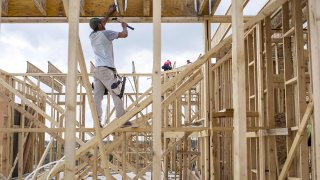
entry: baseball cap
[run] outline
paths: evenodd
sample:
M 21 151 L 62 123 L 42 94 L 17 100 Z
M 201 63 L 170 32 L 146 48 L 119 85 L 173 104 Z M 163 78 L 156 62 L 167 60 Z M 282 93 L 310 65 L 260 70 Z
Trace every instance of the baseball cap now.
M 94 30 L 97 30 L 98 26 L 101 22 L 101 19 L 99 18 L 91 18 L 89 23 L 90 27 Z

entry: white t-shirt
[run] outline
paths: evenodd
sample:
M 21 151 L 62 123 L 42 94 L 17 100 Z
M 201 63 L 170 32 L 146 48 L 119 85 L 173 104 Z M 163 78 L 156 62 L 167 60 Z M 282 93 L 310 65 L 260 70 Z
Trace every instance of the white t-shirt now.
M 106 66 L 110 67 L 115 68 L 114 63 L 114 59 L 113 46 L 112 42 L 113 40 L 118 38 L 118 32 L 108 30 L 104 30 L 102 31 L 94 31 L 90 34 L 89 39 L 90 37 L 92 47 L 95 55 L 95 61 L 96 61 L 95 65 L 96 67 L 101 66 Z

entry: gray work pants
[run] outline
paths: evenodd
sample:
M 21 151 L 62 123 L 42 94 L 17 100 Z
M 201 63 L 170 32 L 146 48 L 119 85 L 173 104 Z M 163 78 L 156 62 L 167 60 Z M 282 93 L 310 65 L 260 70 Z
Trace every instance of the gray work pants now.
M 94 73 L 94 100 L 96 107 L 99 120 L 101 123 L 102 115 L 102 102 L 105 90 L 105 88 L 107 88 L 109 93 L 112 97 L 114 104 L 116 112 L 116 117 L 118 118 L 122 116 L 125 112 L 124 108 L 123 107 L 123 103 L 121 99 L 111 90 L 111 86 L 116 80 L 114 77 L 114 73 L 111 69 L 104 67 L 96 67 Z

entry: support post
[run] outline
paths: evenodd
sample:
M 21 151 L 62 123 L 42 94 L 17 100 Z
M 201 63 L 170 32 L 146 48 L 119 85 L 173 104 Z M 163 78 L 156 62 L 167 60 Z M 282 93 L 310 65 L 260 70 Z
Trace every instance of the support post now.
M 203 72 L 204 76 L 202 90 L 203 95 L 201 100 L 202 104 L 202 117 L 205 118 L 204 123 L 204 127 L 209 127 L 209 116 L 210 104 L 209 97 L 210 99 L 209 92 L 209 63 L 212 61 L 209 59 L 203 66 Z M 203 180 L 208 180 L 210 177 L 210 170 L 209 151 L 209 147 L 210 149 L 209 142 L 209 137 L 207 136 L 203 138 L 203 143 L 204 147 L 203 152 L 203 160 L 204 166 L 202 172 L 201 171 Z M 204 21 L 204 47 L 205 47 L 204 51 L 205 55 L 211 48 L 211 23 L 209 20 L 205 20 L 207 21 Z
M 232 0 L 232 41 L 233 39 L 232 48 L 232 68 L 233 100 L 233 110 L 234 108 L 233 125 L 234 128 L 233 133 L 233 156 L 234 164 L 233 162 L 234 175 L 234 179 L 247 179 L 247 149 L 246 126 L 246 100 L 245 77 L 245 69 L 244 46 L 244 36 L 243 13 L 243 7 L 242 9 L 243 0 Z
M 263 37 L 262 22 L 260 22 L 257 26 L 257 43 L 256 41 L 257 47 L 257 87 L 258 89 L 257 94 L 258 102 L 259 122 L 259 126 L 261 127 L 265 126 L 265 116 L 264 118 L 265 110 L 265 104 L 264 91 L 263 78 L 264 70 L 263 49 Z M 262 131 L 259 131 L 259 165 L 258 176 L 260 180 L 265 180 L 265 151 L 265 138 L 263 135 Z
M 161 1 L 153 1 L 153 68 L 152 83 L 153 91 L 152 89 L 153 98 L 153 102 L 152 106 L 153 110 L 153 119 L 152 123 L 153 127 L 153 163 L 152 161 L 153 168 L 152 175 L 152 179 L 157 180 L 161 180 L 161 153 L 162 149 L 161 140 L 161 102 L 161 87 L 161 72 L 160 68 L 161 64 Z
M 65 125 L 66 129 L 65 136 L 65 159 L 66 163 L 65 168 L 65 179 L 75 179 L 75 147 L 76 131 L 75 127 L 76 113 L 76 103 L 77 81 L 77 52 L 79 28 L 79 21 L 80 1 L 69 1 L 69 35 L 68 58 L 68 71 L 66 91 L 66 116 Z
M 309 0 L 309 25 L 310 29 L 311 51 L 312 74 L 313 94 L 314 106 L 315 112 L 314 110 L 313 127 L 313 134 L 312 138 L 313 138 L 314 161 L 315 163 L 313 164 L 315 172 L 315 179 L 320 179 L 320 134 L 315 132 L 320 132 L 320 111 L 318 110 L 320 107 L 320 59 L 319 61 L 320 56 L 319 51 L 320 53 L 320 11 L 319 13 L 320 6 L 320 2 L 317 0 Z

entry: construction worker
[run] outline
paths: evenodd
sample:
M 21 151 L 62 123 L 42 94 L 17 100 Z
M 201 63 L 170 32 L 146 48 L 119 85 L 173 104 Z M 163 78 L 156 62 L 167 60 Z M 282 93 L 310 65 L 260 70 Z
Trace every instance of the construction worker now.
M 166 71 L 168 70 L 172 70 L 172 65 L 170 60 L 167 60 L 162 67 L 163 70 Z
M 94 18 L 90 19 L 90 26 L 93 31 L 89 36 L 91 43 L 95 56 L 95 65 L 96 67 L 94 71 L 94 102 L 96 106 L 98 116 L 100 124 L 100 127 L 102 127 L 101 121 L 102 119 L 102 102 L 104 93 L 106 87 L 111 96 L 112 96 L 116 112 L 116 118 L 121 117 L 125 112 L 123 105 L 123 103 L 121 99 L 122 95 L 117 95 L 113 90 L 113 85 L 117 83 L 116 69 L 114 63 L 114 57 L 113 46 L 112 41 L 119 38 L 126 38 L 128 35 L 127 27 L 127 23 L 121 23 L 123 29 L 122 32 L 117 32 L 104 29 L 109 17 L 113 15 L 116 10 L 116 6 L 113 4 L 110 5 L 105 17 L 100 19 L 101 18 Z M 125 123 L 125 127 L 131 125 L 129 121 Z

